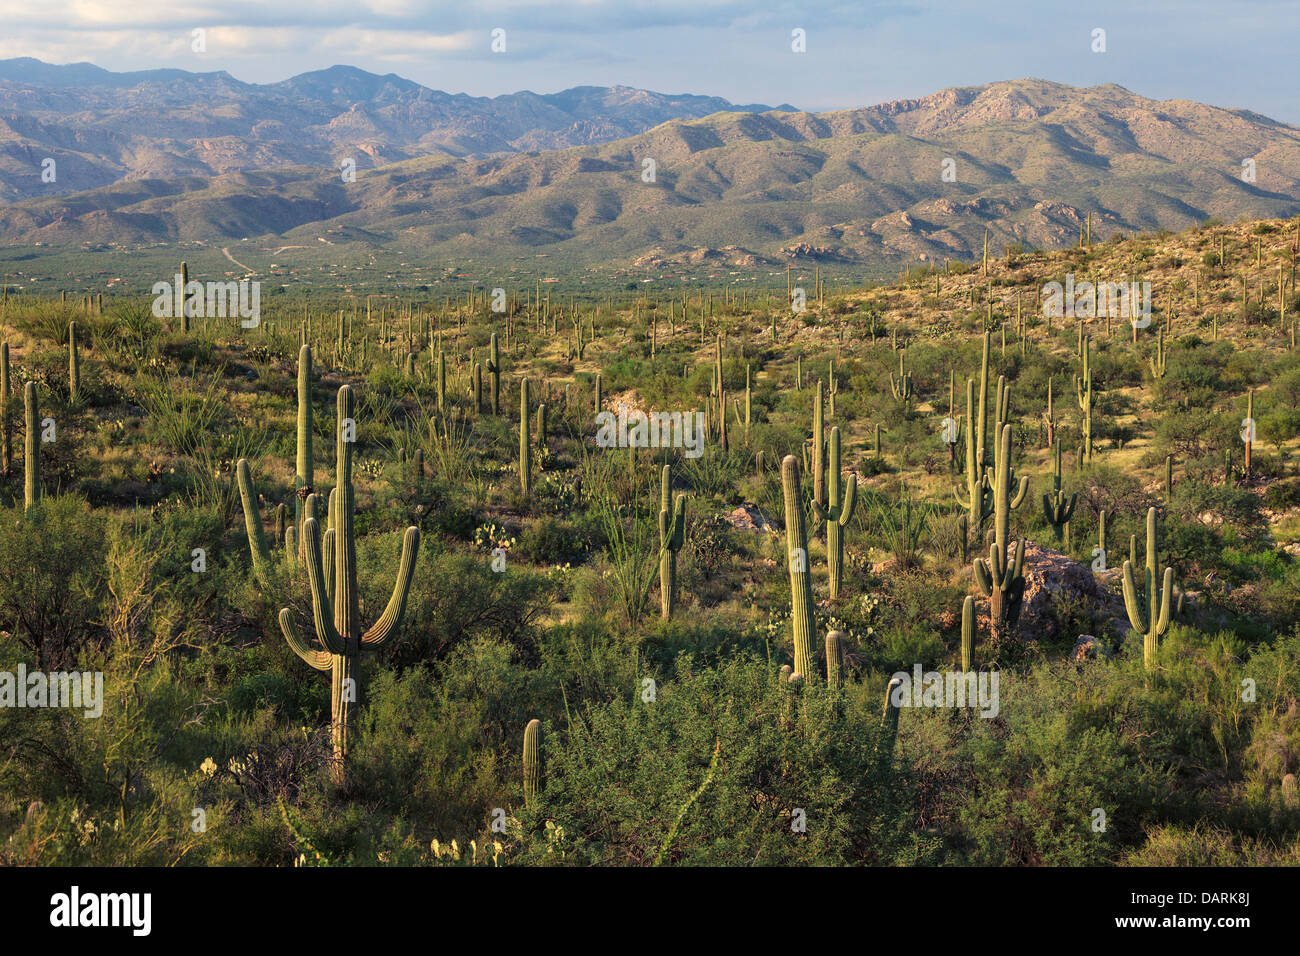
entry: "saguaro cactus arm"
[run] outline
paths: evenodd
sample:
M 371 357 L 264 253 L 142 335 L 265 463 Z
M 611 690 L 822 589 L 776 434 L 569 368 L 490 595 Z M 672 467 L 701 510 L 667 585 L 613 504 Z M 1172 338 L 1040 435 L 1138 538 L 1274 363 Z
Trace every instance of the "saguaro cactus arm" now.
M 333 656 L 325 651 L 312 648 L 303 637 L 294 618 L 293 610 L 284 607 L 279 614 L 279 623 L 287 642 L 297 655 L 316 670 L 327 671 L 332 667 Z
M 1144 636 L 1152 632 L 1152 624 L 1156 635 L 1162 635 L 1168 628 L 1171 612 L 1171 599 L 1173 591 L 1173 568 L 1165 568 L 1159 599 L 1158 612 L 1155 607 L 1155 601 L 1151 599 L 1156 583 L 1149 570 L 1145 573 L 1148 599 L 1151 606 L 1144 615 L 1137 589 L 1131 563 L 1126 560 L 1123 566 L 1123 593 L 1126 609 L 1130 623 L 1134 630 Z
M 420 533 L 418 527 L 410 526 L 405 531 L 398 574 L 394 589 L 384 613 L 361 637 L 362 644 L 373 647 L 382 647 L 395 634 L 401 623 L 408 598 L 420 541 Z
M 333 654 L 343 654 L 345 649 L 343 638 L 336 629 L 333 617 L 333 602 L 326 590 L 324 565 L 318 521 L 313 515 L 304 521 L 304 542 L 306 554 L 306 566 L 312 599 L 314 622 L 319 641 Z
M 272 562 L 256 500 L 252 492 L 250 469 L 247 460 L 241 458 L 237 464 L 237 477 L 245 523 L 255 575 L 260 580 L 265 580 Z

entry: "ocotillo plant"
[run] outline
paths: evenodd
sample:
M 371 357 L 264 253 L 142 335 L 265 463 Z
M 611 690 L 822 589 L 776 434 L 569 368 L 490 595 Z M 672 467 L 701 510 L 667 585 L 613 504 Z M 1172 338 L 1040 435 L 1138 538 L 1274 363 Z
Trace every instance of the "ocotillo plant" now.
M 856 505 L 857 475 L 849 475 L 847 486 L 841 491 L 841 450 L 840 429 L 836 426 L 831 428 L 829 442 L 829 484 L 827 504 L 823 506 L 814 501 L 813 508 L 818 517 L 827 524 L 827 556 L 830 599 L 838 598 L 842 582 L 843 546 L 843 530 L 852 518 Z
M 323 547 L 315 512 L 315 502 L 309 500 L 309 516 L 304 523 L 305 555 L 317 638 L 324 650 L 314 648 L 303 638 L 291 608 L 282 609 L 278 618 L 285 638 L 297 655 L 317 670 L 332 672 L 331 730 L 334 758 L 332 774 L 336 783 L 342 783 L 354 705 L 359 698 L 357 662 L 362 648 L 379 649 L 397 634 L 405 611 L 420 540 L 418 527 L 406 528 L 395 587 L 386 609 L 368 630 L 361 629 L 356 578 L 356 544 L 354 532 L 354 494 L 352 482 L 352 453 L 355 436 L 352 388 L 346 384 L 339 389 L 337 402 L 336 487 L 330 498 L 330 527 Z M 332 587 L 326 580 L 326 554 L 333 559 Z
M 1146 523 L 1146 553 L 1145 586 L 1140 594 L 1136 585 L 1133 570 L 1135 556 L 1131 542 L 1131 557 L 1123 565 L 1123 596 L 1130 623 L 1135 631 L 1143 636 L 1143 650 L 1144 666 L 1149 669 L 1154 665 L 1160 637 L 1166 633 L 1170 624 L 1171 601 L 1174 589 L 1172 568 L 1165 567 L 1161 586 L 1159 559 L 1157 544 L 1157 515 L 1155 507 L 1148 508 Z
M 1045 492 L 1042 499 L 1044 512 L 1047 522 L 1052 525 L 1056 540 L 1061 541 L 1063 537 L 1063 530 L 1070 520 L 1077 504 L 1078 492 L 1072 493 L 1067 503 L 1065 493 L 1061 490 L 1062 476 L 1062 457 L 1060 440 L 1055 445 L 1053 479 L 1053 491 L 1049 493 Z
M 1029 477 L 1021 477 L 1018 491 L 1013 498 L 1011 491 L 1013 479 L 1011 465 L 1012 425 L 1003 425 L 999 443 L 995 449 L 995 464 L 992 490 L 994 501 L 994 541 L 990 544 L 988 560 L 977 558 L 974 564 L 975 579 L 982 593 L 990 599 L 990 630 L 993 641 L 998 642 L 1018 620 L 1024 588 L 1022 569 L 1025 547 L 1024 538 L 1014 544 L 1012 556 L 1008 557 L 1009 518 L 1011 510 L 1019 506 L 1028 493 Z
M 522 494 L 526 497 L 530 495 L 531 489 L 532 460 L 531 456 L 532 448 L 529 433 L 530 428 L 529 415 L 529 379 L 523 378 L 520 384 L 519 453 L 519 470 Z
M 814 608 L 807 547 L 808 543 L 798 459 L 788 454 L 782 461 L 782 479 L 787 547 L 787 563 L 790 577 L 794 655 L 794 675 L 811 681 L 815 674 L 813 659 Z
M 658 517 L 660 544 L 659 564 L 660 568 L 661 611 L 663 618 L 670 619 L 676 604 L 677 588 L 677 555 L 684 543 L 686 496 L 678 495 L 674 503 L 671 492 L 671 470 L 669 465 L 663 465 L 661 472 L 661 505 Z
M 489 350 L 489 357 L 486 367 L 491 376 L 490 399 L 491 411 L 494 416 L 499 414 L 500 384 L 500 364 L 497 334 L 493 332 L 490 337 Z
M 974 597 L 969 595 L 964 598 L 962 613 L 961 652 L 961 667 L 963 672 L 970 672 L 972 668 L 976 635 L 976 624 L 975 601 Z
M 526 725 L 523 744 L 523 783 L 525 806 L 530 807 L 534 804 L 537 796 L 541 792 L 543 780 L 541 761 L 541 722 L 534 718 Z
M 28 381 L 24 388 L 25 424 L 25 481 L 24 488 L 25 510 L 30 513 L 38 506 L 41 492 L 39 478 L 39 412 L 36 382 Z

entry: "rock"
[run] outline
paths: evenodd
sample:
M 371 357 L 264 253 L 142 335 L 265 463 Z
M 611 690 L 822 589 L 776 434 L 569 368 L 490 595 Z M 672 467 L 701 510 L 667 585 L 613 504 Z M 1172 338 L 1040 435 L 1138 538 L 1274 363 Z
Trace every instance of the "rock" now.
M 1026 542 L 1024 565 L 1025 591 L 1019 624 L 1021 635 L 1040 640 L 1056 637 L 1063 623 L 1062 616 L 1066 606 L 1083 603 L 1095 606 L 1115 603 L 1116 599 L 1099 586 L 1089 566 L 1080 563 L 1059 552 L 1044 548 L 1034 542 Z M 1121 601 L 1115 617 L 1125 616 Z
M 1071 655 L 1071 660 L 1077 663 L 1087 659 L 1105 658 L 1109 659 L 1112 655 L 1102 642 L 1092 635 L 1084 634 L 1079 635 Z
M 749 503 L 745 503 L 723 517 L 736 530 L 747 531 L 757 533 L 772 533 L 776 531 L 762 514 L 757 507 Z

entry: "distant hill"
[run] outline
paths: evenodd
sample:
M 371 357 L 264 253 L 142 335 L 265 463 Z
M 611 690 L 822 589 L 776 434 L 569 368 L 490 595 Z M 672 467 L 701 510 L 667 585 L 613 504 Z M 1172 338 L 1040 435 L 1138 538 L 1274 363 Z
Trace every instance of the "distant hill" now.
M 73 195 L 0 207 L 0 240 L 12 243 L 117 243 L 283 237 L 285 245 L 318 243 L 411 249 L 430 260 L 516 261 L 545 254 L 553 267 L 607 265 L 651 271 L 670 265 L 772 266 L 791 261 L 864 264 L 882 270 L 918 260 L 977 257 L 987 228 L 993 253 L 1014 242 L 1045 249 L 1073 242 L 1090 212 L 1094 235 L 1184 228 L 1196 220 L 1289 217 L 1300 211 L 1300 129 L 1255 114 L 1179 100 L 1153 101 L 1113 85 L 1083 89 L 1032 79 L 945 90 L 926 97 L 831 113 L 726 110 L 701 118 L 672 119 L 630 136 L 592 145 L 482 156 L 426 155 L 384 163 L 345 185 L 331 163 L 246 172 L 134 179 Z M 626 90 L 574 90 L 549 99 L 522 93 L 509 99 L 512 121 L 499 128 L 483 114 L 481 128 L 461 131 L 458 145 L 500 143 L 519 129 L 541 130 L 548 110 L 597 115 L 596 103 L 632 126 L 653 119 L 655 95 Z M 405 81 L 342 70 L 285 81 L 318 104 L 334 88 L 344 100 L 364 92 L 375 105 L 406 97 Z M 384 123 L 400 126 L 379 104 L 358 114 L 353 144 Z M 533 132 L 510 142 L 536 144 L 557 134 Z M 1242 181 L 1243 160 L 1254 160 L 1255 182 Z M 655 161 L 654 183 L 641 179 L 647 158 Z M 421 93 L 421 108 L 443 109 Z
M 598 143 L 636 134 L 671 119 L 701 117 L 723 110 L 768 110 L 762 105 L 736 106 L 718 97 L 664 94 L 623 87 L 582 87 L 545 95 L 523 92 L 489 98 L 439 92 L 392 74 L 381 76 L 348 66 L 337 66 L 265 85 L 242 83 L 224 72 L 194 73 L 175 69 L 114 73 L 88 63 L 54 65 L 30 58 L 0 60 L 0 200 L 7 201 L 73 192 L 141 178 L 219 175 L 233 171 L 307 165 L 335 168 L 348 157 L 362 169 L 429 154 L 461 155 L 548 149 Z M 58 178 L 54 184 L 41 182 L 41 160 L 55 158 Z

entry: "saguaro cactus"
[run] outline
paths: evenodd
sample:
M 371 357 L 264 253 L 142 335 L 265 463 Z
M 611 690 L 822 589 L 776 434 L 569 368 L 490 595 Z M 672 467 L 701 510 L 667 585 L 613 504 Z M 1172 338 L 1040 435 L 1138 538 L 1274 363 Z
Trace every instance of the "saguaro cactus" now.
M 313 424 L 311 383 L 312 371 L 312 351 L 310 345 L 300 346 L 297 391 L 298 408 L 297 413 L 296 457 L 294 488 L 295 494 L 295 525 L 299 547 L 305 546 L 302 526 L 307 516 L 304 512 L 307 497 L 311 494 L 314 477 L 312 428 Z
M 899 349 L 899 372 L 897 380 L 890 373 L 890 389 L 896 400 L 906 403 L 913 397 L 913 390 L 911 373 L 905 371 L 905 364 L 904 360 L 906 349 Z
M 25 426 L 25 508 L 28 513 L 38 507 L 41 493 L 39 478 L 39 409 L 36 382 L 28 381 L 24 388 Z
M 843 530 L 852 518 L 856 504 L 857 480 L 856 475 L 850 475 L 846 486 L 841 494 L 841 446 L 840 431 L 837 426 L 831 428 L 829 442 L 829 489 L 827 503 L 824 507 L 813 501 L 813 508 L 820 519 L 826 523 L 827 535 L 827 555 L 830 595 L 832 599 L 838 598 L 842 581 L 843 543 Z
M 660 567 L 661 610 L 663 618 L 670 619 L 676 604 L 677 588 L 677 555 L 684 543 L 686 496 L 678 495 L 674 503 L 671 492 L 671 470 L 669 465 L 663 465 L 661 472 L 661 505 L 658 518 L 660 545 L 659 563 Z
M 437 359 L 437 376 L 436 380 L 437 398 L 438 407 L 440 411 L 445 409 L 446 399 L 446 357 L 443 351 L 439 349 Z
M 523 746 L 523 782 L 525 805 L 529 807 L 533 806 L 537 796 L 541 791 L 543 781 L 541 759 L 541 722 L 534 718 L 529 721 L 525 728 Z
M 815 673 L 812 646 L 814 627 L 814 616 L 811 580 L 808 570 L 807 534 L 801 487 L 799 462 L 793 455 L 787 455 L 782 462 L 782 479 L 787 545 L 787 559 L 791 588 L 793 642 L 795 675 L 811 681 Z
M 1029 477 L 1021 477 L 1018 491 L 1013 498 L 1011 491 L 1013 479 L 1011 465 L 1012 425 L 1003 425 L 999 443 L 996 448 L 994 476 L 992 487 L 994 502 L 994 541 L 990 544 L 988 560 L 977 558 L 974 565 L 975 579 L 982 593 L 990 599 L 991 637 L 997 642 L 1018 619 L 1025 584 L 1022 572 L 1025 544 L 1022 538 L 1014 544 L 1012 555 L 1008 557 L 1009 518 L 1011 510 L 1019 506 L 1026 496 L 1029 485 Z
M 332 775 L 336 783 L 342 783 L 354 706 L 359 697 L 357 662 L 362 648 L 379 649 L 397 634 L 405 611 L 421 535 L 416 526 L 406 528 L 395 587 L 386 609 L 368 630 L 361 629 L 356 580 L 356 544 L 354 532 L 354 495 L 352 481 L 352 449 L 355 433 L 352 388 L 346 384 L 338 390 L 336 457 L 337 464 L 336 487 L 330 496 L 330 528 L 322 539 L 315 514 L 315 495 L 310 496 L 303 531 L 307 572 L 311 594 L 316 636 L 324 650 L 314 648 L 302 637 L 292 609 L 282 608 L 278 619 L 286 640 L 297 655 L 317 670 L 332 672 L 332 709 L 331 732 L 334 756 Z M 332 585 L 326 582 L 326 566 L 333 563 Z
M 1149 669 L 1153 666 L 1160 639 L 1168 630 L 1171 612 L 1171 600 L 1174 589 L 1172 568 L 1165 567 L 1161 586 L 1159 559 L 1157 544 L 1157 515 L 1155 507 L 1148 509 L 1146 524 L 1146 559 L 1145 584 L 1142 594 L 1138 590 L 1134 578 L 1132 553 L 1135 549 L 1131 541 L 1131 557 L 1123 564 L 1123 593 L 1126 610 L 1133 629 L 1143 636 L 1144 666 Z
M 1043 494 L 1043 507 L 1046 520 L 1052 525 L 1056 540 L 1061 541 L 1063 537 L 1063 530 L 1070 520 L 1077 504 L 1078 492 L 1071 494 L 1067 502 L 1065 494 L 1061 491 L 1062 475 L 1062 455 L 1059 439 L 1055 446 L 1053 481 L 1053 492 Z
M 77 325 L 75 320 L 69 322 L 68 329 L 69 351 L 69 386 L 70 398 L 74 403 L 77 399 L 80 391 L 80 367 L 77 337 Z
M 826 502 L 826 493 L 824 485 L 824 478 L 826 469 L 825 460 L 826 443 L 825 439 L 823 405 L 823 383 L 818 379 L 814 405 L 811 465 L 813 472 L 813 503 L 824 506 Z
M 486 369 L 491 375 L 490 398 L 491 411 L 493 415 L 499 414 L 500 383 L 500 365 L 497 333 L 493 332 L 490 337 L 489 350 L 489 358 L 486 364 Z
M 1164 343 L 1164 330 L 1160 328 L 1157 332 L 1157 340 L 1153 354 L 1149 360 L 1149 365 L 1153 379 L 1158 380 L 1165 376 L 1167 369 L 1167 359 L 1168 353 Z
M 181 261 L 180 266 L 182 307 L 180 317 L 182 333 L 188 333 L 190 329 L 190 300 L 188 287 L 189 279 L 187 262 Z
M 993 514 L 993 502 L 987 468 L 985 445 L 987 430 L 987 399 L 990 335 L 986 330 L 983 340 L 979 394 L 977 405 L 974 379 L 967 380 L 966 451 L 965 461 L 966 477 L 966 489 L 954 488 L 954 497 L 966 511 L 969 525 L 981 531 L 987 518 Z
M 964 598 L 962 615 L 961 652 L 961 666 L 963 672 L 971 672 L 976 636 L 976 625 L 975 602 L 974 597 L 969 595 Z
M 8 342 L 2 342 L 0 346 L 0 474 L 7 477 L 12 467 L 12 443 L 10 397 L 11 391 L 9 353 Z
M 842 631 L 834 630 L 828 632 L 825 639 L 827 678 L 828 684 L 832 689 L 839 688 L 841 681 L 841 672 L 843 656 L 842 644 L 843 640 Z
M 524 496 L 530 495 L 531 489 L 532 459 L 531 454 L 532 448 L 529 433 L 530 429 L 529 414 L 529 383 L 526 378 L 521 380 L 520 386 L 519 457 L 519 466 L 521 489 Z
M 1091 335 L 1083 339 L 1082 360 L 1082 374 L 1075 376 L 1077 403 L 1082 413 L 1081 427 L 1083 442 L 1081 453 L 1090 463 L 1093 456 L 1092 442 L 1093 428 L 1092 422 L 1093 400 L 1093 379 L 1090 363 L 1090 349 Z

